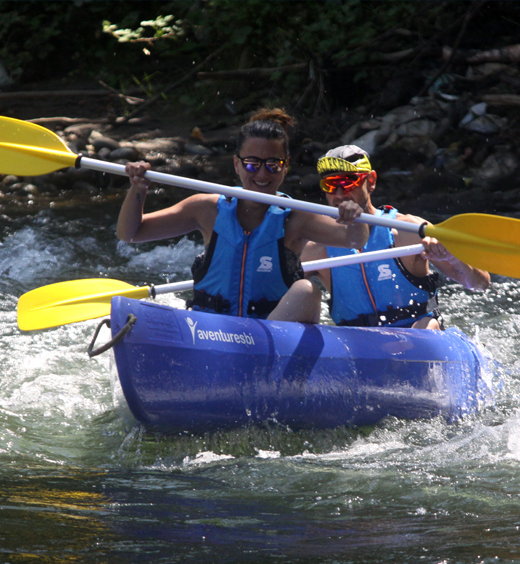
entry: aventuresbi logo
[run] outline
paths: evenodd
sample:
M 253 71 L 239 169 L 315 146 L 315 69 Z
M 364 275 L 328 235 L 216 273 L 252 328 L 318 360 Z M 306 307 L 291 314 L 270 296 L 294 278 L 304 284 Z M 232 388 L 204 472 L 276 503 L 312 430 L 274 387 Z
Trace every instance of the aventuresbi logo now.
M 196 344 L 196 339 L 203 341 L 211 341 L 232 343 L 248 345 L 255 345 L 254 339 L 251 333 L 248 334 L 244 332 L 240 333 L 225 332 L 221 330 L 215 331 L 199 329 L 197 331 L 196 327 L 198 322 L 194 322 L 190 317 L 186 317 L 186 321 L 190 329 L 193 339 L 193 344 Z
M 195 335 L 196 327 L 198 322 L 194 322 L 191 318 L 187 317 L 186 321 L 190 329 L 193 339 L 193 344 L 195 344 Z

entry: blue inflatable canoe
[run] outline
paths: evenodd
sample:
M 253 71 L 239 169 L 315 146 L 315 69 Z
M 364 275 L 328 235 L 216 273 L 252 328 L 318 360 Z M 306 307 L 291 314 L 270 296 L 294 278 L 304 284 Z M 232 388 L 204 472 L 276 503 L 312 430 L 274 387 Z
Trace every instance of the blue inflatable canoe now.
M 374 424 L 386 416 L 410 419 L 434 417 L 440 415 L 452 420 L 474 412 L 493 398 L 492 379 L 487 359 L 463 333 L 456 329 L 437 331 L 390 328 L 358 328 L 263 321 L 188 311 L 122 297 L 112 299 L 111 320 L 112 335 L 116 336 L 125 326 L 130 315 L 135 316 L 135 324 L 114 347 L 116 367 L 124 397 L 133 416 L 149 430 L 167 433 L 186 431 L 195 432 L 230 428 L 274 420 L 293 429 L 311 428 L 317 429 Z

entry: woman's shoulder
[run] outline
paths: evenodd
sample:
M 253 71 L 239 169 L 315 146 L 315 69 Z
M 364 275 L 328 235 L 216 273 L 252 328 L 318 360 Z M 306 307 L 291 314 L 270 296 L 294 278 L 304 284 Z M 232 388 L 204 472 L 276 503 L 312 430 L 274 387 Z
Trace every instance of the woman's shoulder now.
M 205 210 L 217 209 L 218 200 L 220 196 L 217 194 L 208 194 L 203 193 L 199 194 L 195 194 L 186 198 L 177 204 L 176 205 L 181 207 L 185 209 L 189 209 L 196 210 L 196 209 Z

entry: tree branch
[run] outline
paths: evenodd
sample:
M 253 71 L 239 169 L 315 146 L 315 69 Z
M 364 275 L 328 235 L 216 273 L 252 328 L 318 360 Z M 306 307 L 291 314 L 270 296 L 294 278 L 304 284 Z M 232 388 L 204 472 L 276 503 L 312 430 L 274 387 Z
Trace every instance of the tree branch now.
M 185 74 L 182 78 L 167 86 L 158 94 L 154 96 L 145 102 L 128 115 L 117 119 L 116 121 L 116 125 L 124 124 L 161 98 L 162 98 L 165 93 L 176 88 L 187 81 L 192 77 L 198 73 L 201 68 L 221 53 L 227 45 L 223 43 L 217 50 L 212 53 L 203 61 L 192 69 L 189 73 Z
M 226 79 L 230 80 L 237 79 L 241 80 L 255 78 L 269 78 L 276 72 L 285 72 L 306 70 L 308 66 L 307 62 L 279 67 L 271 68 L 255 68 L 207 72 L 198 72 L 197 77 L 201 79 L 218 80 Z
M 451 63 L 460 43 L 466 31 L 468 23 L 477 11 L 485 4 L 487 0 L 473 0 L 472 4 L 465 14 L 461 28 L 453 47 L 453 50 L 448 58 L 435 74 L 423 87 L 417 95 L 419 97 L 423 96 L 435 82 L 446 70 Z

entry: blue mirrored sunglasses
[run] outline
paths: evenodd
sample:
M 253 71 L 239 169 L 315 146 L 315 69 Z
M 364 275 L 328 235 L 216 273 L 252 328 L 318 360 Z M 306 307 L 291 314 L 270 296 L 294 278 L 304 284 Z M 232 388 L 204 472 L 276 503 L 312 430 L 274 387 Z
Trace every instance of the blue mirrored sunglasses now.
M 286 161 L 287 160 L 272 158 L 262 159 L 255 157 L 241 157 L 237 155 L 237 157 L 241 162 L 243 166 L 247 172 L 252 173 L 258 172 L 262 165 L 264 164 L 268 172 L 275 174 L 281 172 Z

